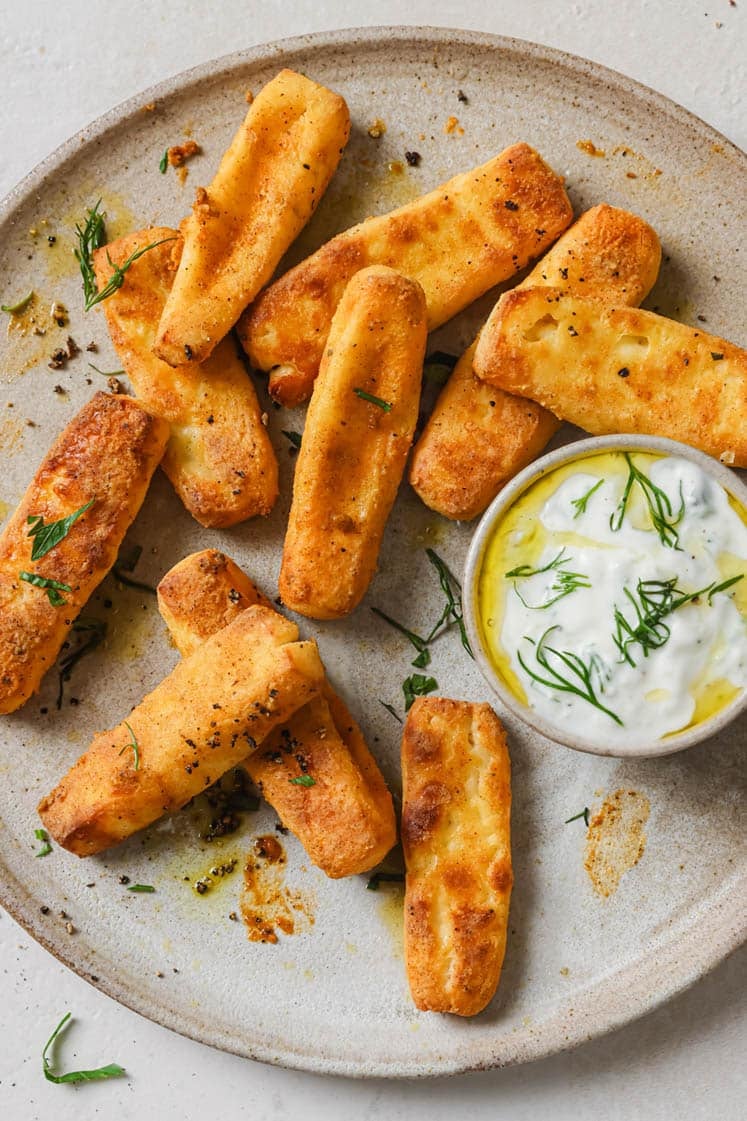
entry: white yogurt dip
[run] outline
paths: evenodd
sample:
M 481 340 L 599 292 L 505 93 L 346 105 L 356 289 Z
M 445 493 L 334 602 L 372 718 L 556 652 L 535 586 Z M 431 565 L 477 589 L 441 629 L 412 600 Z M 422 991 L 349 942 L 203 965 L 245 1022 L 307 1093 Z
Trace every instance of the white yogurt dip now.
M 561 731 L 618 747 L 661 738 L 711 718 L 747 687 L 747 515 L 715 480 L 686 458 L 615 452 L 574 460 L 537 481 L 510 508 L 496 527 L 484 556 L 478 588 L 480 624 L 495 666 L 514 695 Z

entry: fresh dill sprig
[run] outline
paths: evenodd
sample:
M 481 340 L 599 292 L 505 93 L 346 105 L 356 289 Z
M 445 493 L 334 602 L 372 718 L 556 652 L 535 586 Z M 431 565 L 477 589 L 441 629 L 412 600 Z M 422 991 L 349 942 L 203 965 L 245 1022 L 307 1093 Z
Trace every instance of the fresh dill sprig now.
M 571 504 L 575 509 L 574 520 L 586 511 L 587 505 L 590 499 L 597 490 L 602 486 L 604 479 L 600 478 L 588 491 L 579 498 L 571 500 Z
M 69 681 L 73 669 L 82 658 L 90 653 L 102 643 L 107 634 L 107 622 L 100 620 L 80 616 L 73 624 L 73 631 L 85 636 L 82 642 L 74 649 L 70 651 L 59 662 L 58 693 L 56 703 L 56 709 L 61 710 L 65 683 Z
M 102 201 L 100 198 L 93 208 L 88 210 L 86 222 L 82 227 L 77 223 L 75 228 L 78 244 L 74 252 L 79 265 L 83 281 L 84 309 L 88 311 L 97 304 L 108 298 L 122 287 L 125 275 L 133 263 L 150 250 L 164 243 L 176 239 L 172 237 L 162 239 L 133 252 L 121 265 L 115 265 L 107 249 L 107 260 L 113 272 L 105 286 L 99 291 L 97 287 L 93 258 L 95 251 L 103 246 L 106 242 L 105 214 L 99 210 Z
M 123 1075 L 125 1071 L 119 1064 L 111 1064 L 91 1070 L 73 1071 L 63 1075 L 57 1075 L 52 1072 L 52 1064 L 48 1056 L 48 1052 L 71 1019 L 71 1013 L 67 1012 L 57 1026 L 44 1047 L 42 1054 L 44 1077 L 49 1081 L 57 1084 L 64 1083 L 75 1083 L 102 1080 Z
M 521 565 L 511 570 L 505 574 L 506 578 L 514 578 L 514 590 L 524 606 L 531 610 L 540 610 L 545 609 L 579 588 L 590 588 L 591 586 L 587 576 L 561 567 L 570 561 L 570 557 L 565 556 L 565 546 L 557 555 L 543 567 L 536 568 L 526 564 Z M 534 576 L 554 570 L 556 574 L 555 580 L 547 590 L 551 594 L 556 593 L 549 599 L 542 603 L 535 605 L 529 604 L 522 595 L 518 588 L 516 580 Z
M 125 274 L 134 263 L 147 252 L 167 242 L 175 240 L 175 237 L 168 237 L 147 245 L 131 254 L 121 265 L 115 265 L 107 249 L 107 260 L 113 271 L 111 276 L 105 286 L 86 302 L 85 310 L 87 311 L 100 302 L 108 298 L 121 288 L 124 281 Z
M 78 244 L 74 251 L 74 255 L 78 261 L 82 277 L 85 309 L 88 310 L 97 295 L 97 287 L 93 259 L 93 255 L 96 250 L 106 243 L 107 236 L 105 226 L 104 215 L 99 209 L 103 200 L 99 199 L 93 207 L 87 211 L 87 217 L 83 226 L 76 224 L 75 228 Z
M 168 160 L 169 150 L 170 149 L 166 148 L 163 153 L 159 162 L 159 170 L 161 174 L 166 174 L 168 166 Z
M 600 676 L 600 668 L 598 656 L 592 655 L 587 665 L 575 652 L 561 651 L 547 645 L 547 637 L 553 630 L 558 629 L 557 625 L 548 628 L 537 642 L 528 636 L 523 637 L 534 646 L 535 660 L 547 676 L 540 675 L 526 663 L 521 650 L 517 654 L 519 663 L 532 680 L 549 688 L 578 696 L 606 714 L 619 725 L 624 724 L 619 716 L 603 705 L 598 696 L 592 678 L 594 671 Z M 569 676 L 564 676 L 562 671 L 550 662 L 550 654 L 568 670 Z
M 124 721 L 125 726 L 130 734 L 130 742 L 124 745 L 118 753 L 121 756 L 128 748 L 132 749 L 134 757 L 134 764 L 133 769 L 137 772 L 140 768 L 140 758 L 139 745 L 134 733 L 129 723 Z
M 426 639 L 429 644 L 438 634 L 442 628 L 448 629 L 452 624 L 456 624 L 459 629 L 461 644 L 470 657 L 474 657 L 468 638 L 463 617 L 461 591 L 460 583 L 440 556 L 432 548 L 426 548 L 426 555 L 438 574 L 440 585 L 446 598 L 446 602 L 440 618 Z
M 127 887 L 127 891 L 135 893 L 154 893 L 156 889 L 151 885 L 136 883 Z
M 628 465 L 628 476 L 622 497 L 615 511 L 610 517 L 610 528 L 617 532 L 621 527 L 632 488 L 637 483 L 640 487 L 647 504 L 653 527 L 658 534 L 663 545 L 681 551 L 679 536 L 676 527 L 684 517 L 685 505 L 680 484 L 680 507 L 676 516 L 670 499 L 666 493 L 649 479 L 633 462 L 631 454 L 625 451 L 624 456 Z
M 378 608 L 372 606 L 371 611 L 405 636 L 419 653 L 411 664 L 417 668 L 425 668 L 430 662 L 430 652 L 428 648 L 428 641 L 407 628 Z
M 626 662 L 635 669 L 636 663 L 630 651 L 630 646 L 639 645 L 645 659 L 651 651 L 664 646 L 670 637 L 671 631 L 664 619 L 681 607 L 706 596 L 710 606 L 714 595 L 724 591 L 741 580 L 744 576 L 740 574 L 718 584 L 714 583 L 690 593 L 684 592 L 677 587 L 677 577 L 666 580 L 639 580 L 634 594 L 627 588 L 623 589 L 625 596 L 632 605 L 635 613 L 635 620 L 631 623 L 621 609 L 615 605 L 614 612 L 615 631 L 612 638 L 620 654 L 620 662 Z

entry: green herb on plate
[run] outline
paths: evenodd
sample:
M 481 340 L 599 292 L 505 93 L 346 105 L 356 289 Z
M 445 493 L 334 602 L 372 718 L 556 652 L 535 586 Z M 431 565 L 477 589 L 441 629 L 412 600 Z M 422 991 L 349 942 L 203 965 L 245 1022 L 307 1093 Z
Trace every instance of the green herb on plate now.
M 115 1063 L 91 1070 L 85 1070 L 73 1071 L 63 1075 L 53 1074 L 51 1061 L 48 1057 L 48 1053 L 71 1020 L 71 1013 L 67 1012 L 57 1026 L 47 1042 L 42 1053 L 44 1077 L 49 1081 L 57 1084 L 66 1083 L 77 1083 L 104 1080 L 125 1074 L 124 1068 Z

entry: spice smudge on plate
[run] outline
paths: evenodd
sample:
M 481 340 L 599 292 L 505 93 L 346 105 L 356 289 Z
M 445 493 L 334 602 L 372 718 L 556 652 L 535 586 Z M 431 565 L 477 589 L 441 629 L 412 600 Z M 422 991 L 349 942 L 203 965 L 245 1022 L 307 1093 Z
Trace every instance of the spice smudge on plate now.
M 747 685 L 747 512 L 696 464 L 681 457 L 613 451 L 572 461 L 535 482 L 509 509 L 496 528 L 484 555 L 478 590 L 480 623 L 491 660 L 513 694 L 559 730 L 583 729 L 584 737 L 620 747 L 666 736 L 705 721 L 727 706 Z

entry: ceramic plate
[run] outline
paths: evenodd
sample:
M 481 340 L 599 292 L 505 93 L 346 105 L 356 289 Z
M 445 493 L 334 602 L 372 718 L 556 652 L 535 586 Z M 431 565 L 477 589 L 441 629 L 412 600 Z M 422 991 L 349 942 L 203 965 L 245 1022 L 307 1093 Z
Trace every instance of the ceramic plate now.
M 643 1013 L 695 980 L 739 943 L 745 933 L 745 832 L 739 817 L 744 721 L 710 742 L 676 757 L 635 763 L 585 756 L 532 736 L 504 712 L 513 755 L 515 886 L 506 964 L 498 996 L 474 1022 L 417 1013 L 409 998 L 401 953 L 401 895 L 396 887 L 367 891 L 365 876 L 332 883 L 313 867 L 290 835 L 284 881 L 273 888 L 296 929 L 273 944 L 250 943 L 239 916 L 243 858 L 257 835 L 273 831 L 275 816 L 267 806 L 244 816 L 241 830 L 218 844 L 200 842 L 192 809 L 162 822 L 99 858 L 79 860 L 59 850 L 37 860 L 35 806 L 86 747 L 94 730 L 114 725 L 177 661 L 151 596 L 107 579 L 86 611 L 109 622 L 107 644 L 77 665 L 57 711 L 57 675 L 50 671 L 37 698 L 0 723 L 2 902 L 33 936 L 79 974 L 140 1013 L 208 1044 L 267 1061 L 326 1073 L 399 1076 L 426 1075 L 531 1060 L 596 1035 Z M 313 36 L 242 52 L 173 78 L 113 111 L 62 147 L 14 190 L 2 208 L 0 271 L 4 304 L 34 288 L 42 336 L 10 329 L 0 340 L 3 511 L 14 507 L 54 435 L 105 380 L 86 363 L 108 372 L 118 366 L 100 309 L 85 315 L 72 251 L 74 223 L 101 196 L 112 236 L 149 223 L 176 225 L 187 210 L 196 185 L 207 182 L 245 111 L 245 91 L 257 90 L 283 66 L 295 68 L 345 94 L 355 125 L 341 167 L 314 219 L 291 253 L 293 261 L 354 220 L 394 207 L 523 138 L 564 174 L 576 211 L 603 200 L 635 210 L 656 226 L 664 245 L 665 263 L 648 305 L 745 344 L 746 262 L 738 251 L 738 218 L 745 213 L 746 158 L 710 128 L 659 96 L 598 66 L 539 46 L 467 32 L 394 28 Z M 369 610 L 375 604 L 422 632 L 440 612 L 441 595 L 423 549 L 431 544 L 458 573 L 472 532 L 429 513 L 403 485 L 366 602 L 346 621 L 301 627 L 318 638 L 331 677 L 356 713 L 396 792 L 400 726 L 380 702 L 402 709 L 401 686 L 414 651 Z M 302 428 L 303 415 L 268 409 L 284 482 L 273 516 L 226 532 L 203 531 L 182 509 L 164 477 L 157 476 L 127 541 L 144 547 L 135 577 L 152 584 L 185 553 L 213 544 L 235 558 L 274 595 L 294 466 L 281 430 Z M 598 894 L 584 865 L 588 846 L 583 818 L 564 824 L 586 807 L 596 810 L 618 791 L 626 824 L 605 886 L 640 854 L 607 897 Z M 478 671 L 451 634 L 435 646 L 432 672 L 448 696 L 491 699 Z M 495 299 L 493 293 L 438 333 L 431 346 L 455 352 L 470 340 Z M 184 185 L 173 171 L 159 174 L 161 152 L 187 134 L 204 146 Z M 49 356 L 70 334 L 84 350 L 63 369 L 48 369 Z M 194 880 L 235 858 L 236 870 L 198 897 Z M 69 324 L 57 329 L 47 314 L 54 299 L 69 309 Z M 154 885 L 154 894 L 130 894 L 121 877 Z M 387 125 L 379 140 L 367 133 L 376 117 Z M 405 164 L 406 150 L 422 155 L 417 168 Z

